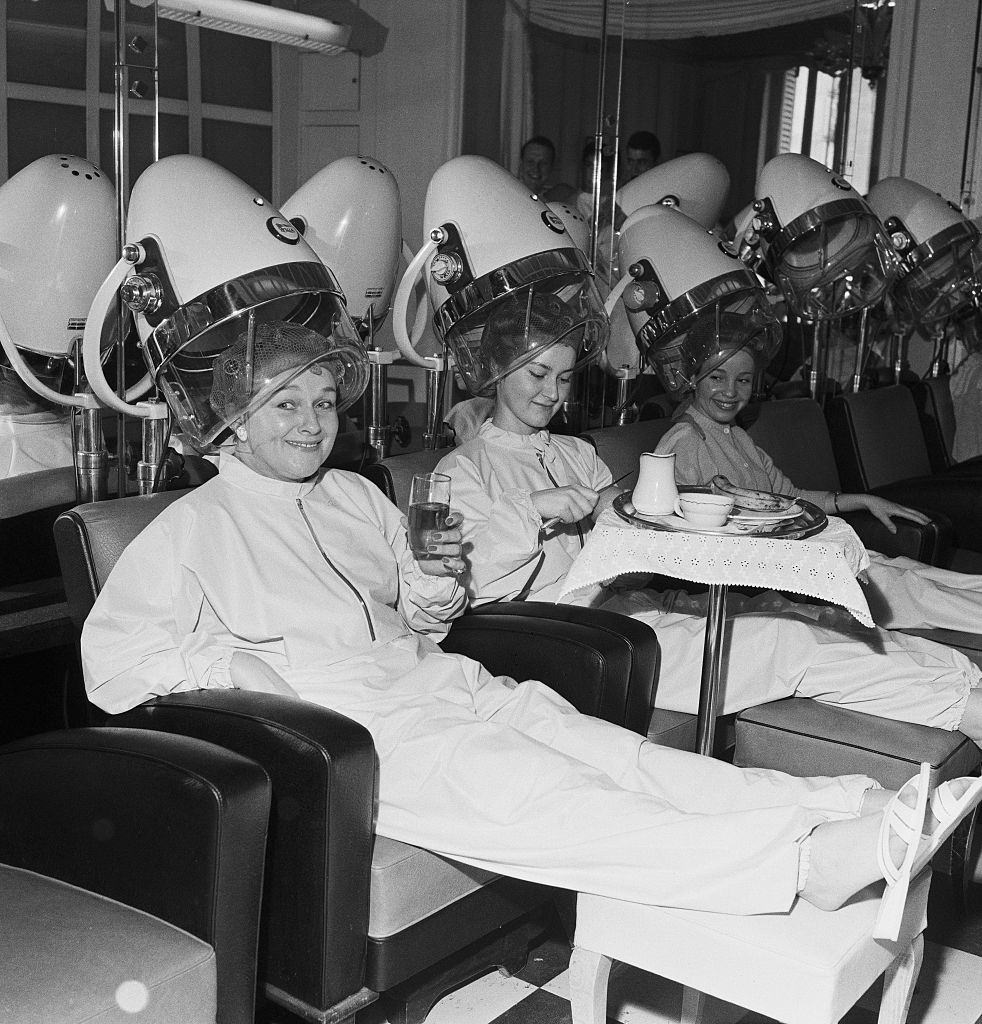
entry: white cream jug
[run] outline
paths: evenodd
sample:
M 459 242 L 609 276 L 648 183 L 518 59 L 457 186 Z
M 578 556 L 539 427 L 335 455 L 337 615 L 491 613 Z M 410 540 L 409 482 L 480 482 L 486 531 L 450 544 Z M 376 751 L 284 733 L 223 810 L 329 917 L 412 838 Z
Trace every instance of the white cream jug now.
M 675 477 L 675 452 L 661 454 L 652 452 L 641 454 L 638 480 L 632 495 L 632 503 L 636 511 L 645 515 L 670 515 L 675 512 L 678 495 Z

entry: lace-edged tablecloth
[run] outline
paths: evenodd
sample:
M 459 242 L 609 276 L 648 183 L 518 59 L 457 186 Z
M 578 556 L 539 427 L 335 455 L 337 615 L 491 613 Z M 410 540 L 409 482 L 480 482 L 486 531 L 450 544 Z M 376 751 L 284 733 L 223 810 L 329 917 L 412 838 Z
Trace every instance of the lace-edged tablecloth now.
M 720 535 L 664 531 L 632 527 L 609 509 L 601 515 L 568 573 L 559 600 L 566 601 L 578 591 L 613 581 L 619 576 L 632 573 L 655 573 L 703 584 L 720 583 L 765 588 L 823 599 L 845 608 L 864 625 L 873 626 L 867 602 L 856 576 L 870 565 L 867 552 L 853 529 L 842 520 L 831 516 L 824 531 L 803 539 L 779 539 L 766 536 Z

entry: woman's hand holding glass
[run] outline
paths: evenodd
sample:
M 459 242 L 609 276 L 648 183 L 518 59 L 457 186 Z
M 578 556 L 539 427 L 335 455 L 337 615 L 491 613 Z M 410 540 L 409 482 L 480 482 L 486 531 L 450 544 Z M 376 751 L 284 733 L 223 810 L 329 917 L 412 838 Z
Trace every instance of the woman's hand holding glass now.
M 410 547 L 420 569 L 427 575 L 440 576 L 455 576 L 465 571 L 467 565 L 462 558 L 462 534 L 459 528 L 462 518 L 461 514 L 450 511 L 451 479 L 446 474 L 430 473 L 419 473 L 414 475 L 411 485 L 407 528 Z
M 597 491 L 582 485 L 570 485 L 532 492 L 530 496 L 531 502 L 543 521 L 556 520 L 569 524 L 578 522 L 592 513 L 597 503 L 599 495 Z
M 462 555 L 462 534 L 460 527 L 463 517 L 459 512 L 451 512 L 446 518 L 441 529 L 432 531 L 428 534 L 425 557 L 416 556 L 417 564 L 421 571 L 428 575 L 439 576 L 458 576 L 467 569 L 467 564 Z

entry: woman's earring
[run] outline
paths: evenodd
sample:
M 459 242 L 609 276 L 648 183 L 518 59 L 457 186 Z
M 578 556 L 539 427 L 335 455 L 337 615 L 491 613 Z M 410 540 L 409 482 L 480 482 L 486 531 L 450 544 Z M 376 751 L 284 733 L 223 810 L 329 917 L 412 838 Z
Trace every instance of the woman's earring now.
M 235 429 L 235 433 L 238 440 L 243 442 L 247 440 L 247 432 L 245 426 L 240 424 Z

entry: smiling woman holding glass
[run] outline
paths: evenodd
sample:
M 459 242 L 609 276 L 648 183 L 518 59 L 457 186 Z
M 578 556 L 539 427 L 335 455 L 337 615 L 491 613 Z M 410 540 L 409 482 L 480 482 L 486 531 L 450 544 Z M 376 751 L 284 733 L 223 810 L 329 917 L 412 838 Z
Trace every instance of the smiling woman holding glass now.
M 896 800 L 864 776 L 814 780 L 738 768 L 695 755 L 660 748 L 608 723 L 584 716 L 542 683 L 493 677 L 475 661 L 442 652 L 437 643 L 465 602 L 453 575 L 462 568 L 460 533 L 451 520 L 428 536 L 424 561 L 414 558 L 400 513 L 370 482 L 354 474 L 321 468 L 337 432 L 337 414 L 364 389 L 367 358 L 343 310 L 328 341 L 306 328 L 274 322 L 251 330 L 214 359 L 211 407 L 235 436 L 234 451 L 223 451 L 219 475 L 166 508 L 121 554 L 86 623 L 81 644 L 90 699 L 110 712 L 120 712 L 158 694 L 191 689 L 230 687 L 281 692 L 335 709 L 369 729 L 379 758 L 378 833 L 502 873 L 624 899 L 744 913 L 787 909 L 798 895 L 829 909 L 886 873 L 893 879 L 925 860 L 962 811 L 940 811 L 931 836 L 900 837 L 895 813 L 916 799 L 913 791 Z M 948 787 L 961 808 L 979 797 L 961 781 Z

